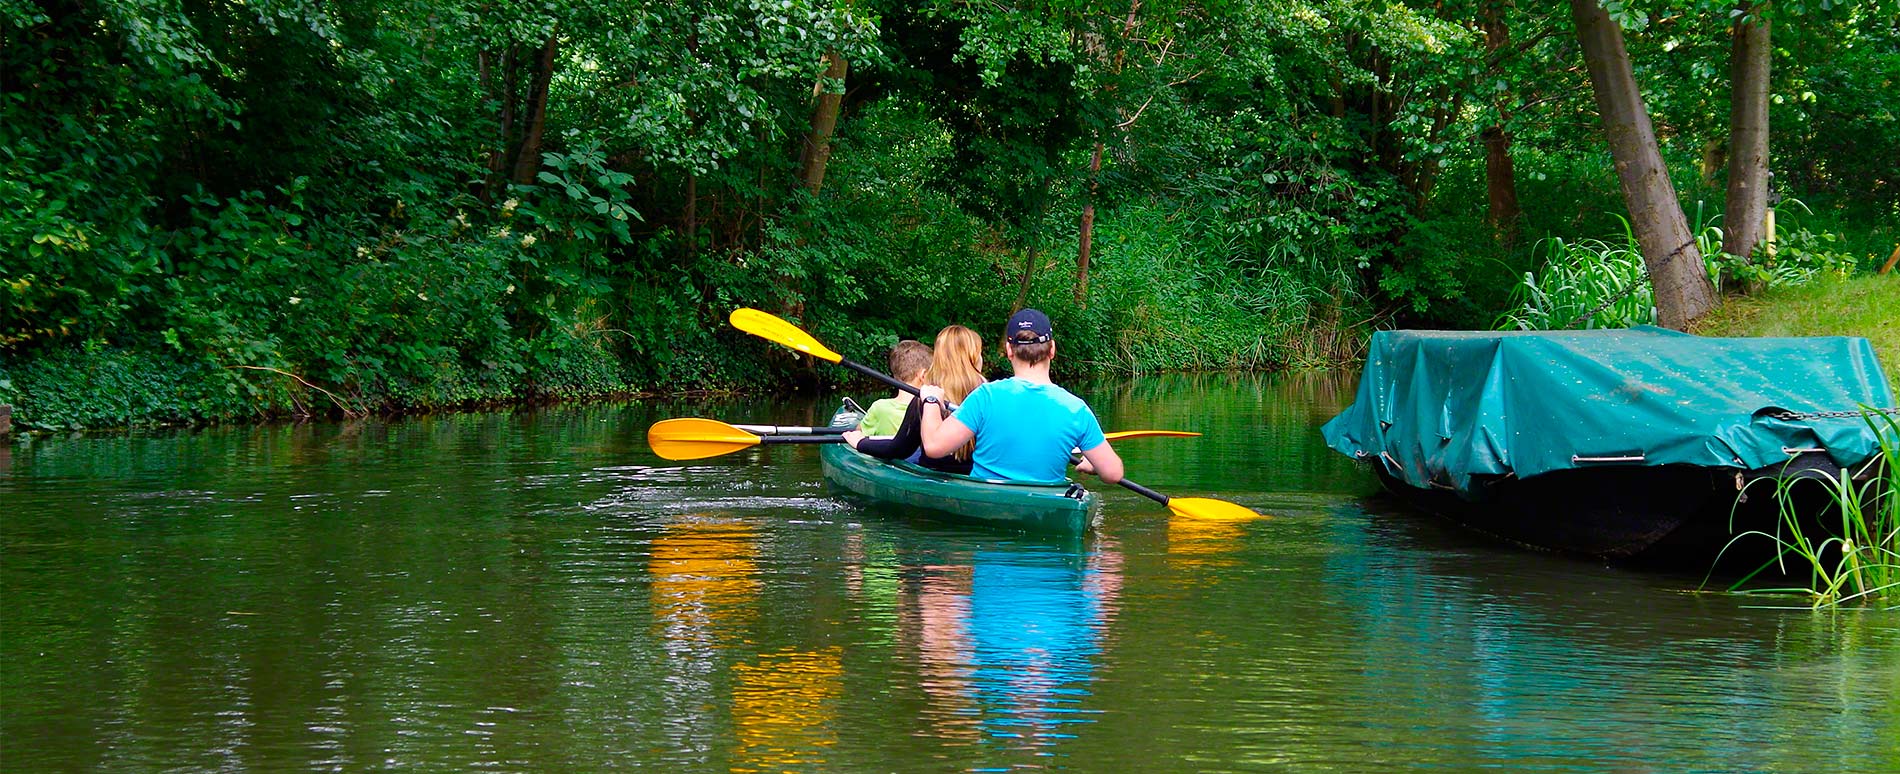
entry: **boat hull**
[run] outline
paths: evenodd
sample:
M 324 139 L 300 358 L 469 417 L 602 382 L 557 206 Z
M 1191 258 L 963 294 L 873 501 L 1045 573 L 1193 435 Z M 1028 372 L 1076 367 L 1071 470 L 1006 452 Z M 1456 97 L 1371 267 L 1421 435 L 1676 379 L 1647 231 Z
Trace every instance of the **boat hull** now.
M 938 472 L 905 462 L 881 460 L 861 453 L 844 444 L 827 444 L 819 450 L 823 475 L 834 487 L 877 502 L 895 506 L 937 519 L 1029 533 L 1061 535 L 1082 535 L 1098 525 L 1100 509 L 1098 495 L 1071 482 L 1027 483 L 987 481 Z M 855 422 L 856 414 L 839 414 L 834 423 Z
M 1414 487 L 1373 465 L 1385 489 L 1416 508 L 1451 520 L 1471 529 L 1526 546 L 1614 561 L 1708 569 L 1719 556 L 1729 568 L 1750 569 L 1772 554 L 1773 542 L 1766 538 L 1731 543 L 1738 534 L 1753 530 L 1775 533 L 1780 513 L 1772 481 L 1757 481 L 1743 493 L 1742 484 L 1756 479 L 1812 475 L 1840 469 L 1818 460 L 1804 468 L 1745 472 L 1687 465 L 1627 466 L 1556 471 L 1527 479 L 1507 478 L 1481 482 L 1469 493 Z M 1827 501 L 1820 486 L 1797 487 L 1798 513 L 1815 515 L 1803 517 L 1804 529 L 1821 529 Z

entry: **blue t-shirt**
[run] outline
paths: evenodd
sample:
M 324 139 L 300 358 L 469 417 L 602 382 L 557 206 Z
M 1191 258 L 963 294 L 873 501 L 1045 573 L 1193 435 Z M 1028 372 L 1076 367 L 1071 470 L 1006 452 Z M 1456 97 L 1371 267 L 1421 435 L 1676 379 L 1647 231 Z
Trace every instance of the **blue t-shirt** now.
M 1013 378 L 983 384 L 968 395 L 952 416 L 975 432 L 972 477 L 1022 481 L 1053 481 L 1065 479 L 1071 449 L 1091 450 L 1106 441 L 1098 421 L 1086 403 L 1059 386 Z

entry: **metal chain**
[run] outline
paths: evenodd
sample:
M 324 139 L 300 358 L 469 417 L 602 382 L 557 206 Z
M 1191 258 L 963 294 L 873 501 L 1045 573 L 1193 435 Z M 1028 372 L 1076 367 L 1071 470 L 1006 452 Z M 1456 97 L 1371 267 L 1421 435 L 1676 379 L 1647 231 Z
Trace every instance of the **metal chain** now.
M 1564 329 L 1571 329 L 1630 296 L 1646 283 L 1653 283 L 1647 264 L 1646 257 L 1638 263 L 1642 270 L 1641 276 L 1626 286 L 1623 290 L 1566 324 Z M 1673 259 L 1695 243 L 1691 240 L 1680 245 L 1665 256 L 1664 261 Z
M 1814 419 L 1858 418 L 1867 413 L 1894 416 L 1900 416 L 1900 407 L 1890 408 L 1870 408 L 1862 410 L 1825 411 L 1817 412 L 1793 412 L 1785 411 L 1773 412 L 1767 415 L 1772 418 L 1787 421 L 1800 421 Z
M 1646 265 L 1645 264 L 1641 277 L 1627 285 L 1621 292 L 1607 299 L 1592 309 L 1572 320 L 1563 327 L 1567 329 L 1573 329 L 1579 324 L 1591 318 L 1633 294 L 1650 279 Z

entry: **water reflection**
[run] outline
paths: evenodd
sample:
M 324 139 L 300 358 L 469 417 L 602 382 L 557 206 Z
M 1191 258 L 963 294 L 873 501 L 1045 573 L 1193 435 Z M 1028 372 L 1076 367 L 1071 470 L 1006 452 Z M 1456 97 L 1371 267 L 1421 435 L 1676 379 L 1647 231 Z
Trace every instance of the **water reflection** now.
M 1242 540 L 1247 528 L 1240 523 L 1193 519 L 1171 514 L 1167 527 L 1167 554 L 1171 564 L 1178 568 L 1217 568 L 1233 566 L 1238 560 L 1234 554 L 1242 548 Z
M 1099 711 L 1085 706 L 1107 629 L 1113 619 L 1121 582 L 1121 555 L 1108 546 L 1091 553 L 1080 567 L 1071 555 L 981 550 L 972 557 L 968 603 L 969 686 L 977 707 L 978 727 L 990 741 L 1015 749 L 1045 747 L 1077 733 L 1076 724 L 1090 723 Z
M 971 566 L 960 564 L 924 564 L 906 570 L 907 581 L 900 599 L 900 643 L 915 656 L 919 686 L 929 699 L 920 716 L 926 725 L 918 732 L 951 744 L 968 744 L 979 740 L 980 713 L 975 700 L 972 659 L 975 650 L 970 628 Z
M 758 541 L 756 530 L 740 521 L 703 516 L 668 525 L 651 543 L 650 569 L 654 614 L 670 656 L 708 658 L 716 648 L 715 635 L 723 631 L 729 636 L 755 614 L 753 603 L 760 590 L 757 565 Z
M 1396 711 L 1376 734 L 1421 760 L 1475 758 L 1496 767 L 1743 771 L 1852 771 L 1867 764 L 1867 752 L 1885 745 L 1888 763 L 1900 762 L 1896 717 L 1900 637 L 1880 613 L 1764 615 L 1740 609 L 1733 599 L 1692 593 L 1698 579 L 1642 573 L 1554 556 L 1519 557 L 1410 514 L 1339 510 L 1327 530 L 1338 549 L 1327 560 L 1324 585 L 1331 606 L 1348 613 L 1342 625 L 1366 663 L 1358 685 L 1340 684 L 1335 690 L 1378 694 Z M 1790 756 L 1775 743 L 1815 732 L 1794 719 L 1817 709 L 1830 720 L 1825 736 L 1851 744 Z M 1404 735 L 1427 720 L 1456 732 L 1425 742 Z
M 780 772 L 796 767 L 815 767 L 826 763 L 824 751 L 838 744 L 834 725 L 843 691 L 842 649 L 834 647 L 816 651 L 784 650 L 759 656 L 755 662 L 736 664 L 733 668 L 732 716 L 737 744 L 732 772 Z
M 1323 448 L 1311 430 L 1342 400 L 1324 381 L 1213 376 L 1095 385 L 1108 426 L 1201 429 L 1203 438 L 1125 444 L 1138 479 L 1174 494 L 1231 498 L 1276 517 L 1240 526 L 1178 520 L 1131 494 L 1108 490 L 1104 533 L 1081 541 L 1039 541 L 875 511 L 826 490 L 812 449 L 780 446 L 679 467 L 641 449 L 641 430 L 660 416 L 701 415 L 791 424 L 828 415 L 831 401 L 763 400 L 748 405 L 628 405 L 19 443 L 0 482 L 0 768 L 7 771 L 148 770 L 703 771 L 1361 771 L 1396 767 L 1520 771 L 1900 771 L 1900 615 L 1763 610 L 1760 601 L 1692 593 L 1697 582 L 1505 550 L 1434 519 L 1379 512 L 1363 473 Z
M 716 708 L 722 703 L 719 688 L 722 642 L 729 647 L 740 629 L 753 618 L 760 585 L 757 576 L 758 541 L 754 530 L 742 522 L 705 513 L 666 526 L 650 546 L 651 608 L 664 653 L 666 690 L 660 694 L 666 738 L 674 750 L 695 755 L 708 755 L 715 738 Z

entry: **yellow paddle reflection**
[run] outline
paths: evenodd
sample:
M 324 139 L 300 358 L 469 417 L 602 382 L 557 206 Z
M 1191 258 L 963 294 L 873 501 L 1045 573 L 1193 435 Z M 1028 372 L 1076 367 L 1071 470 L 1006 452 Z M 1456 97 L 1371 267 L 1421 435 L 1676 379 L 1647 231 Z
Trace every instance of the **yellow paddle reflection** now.
M 837 745 L 836 719 L 843 690 L 842 648 L 834 647 L 813 651 L 784 650 L 760 655 L 755 662 L 733 665 L 732 714 L 738 745 L 730 770 L 734 772 L 778 772 L 821 765 L 826 762 L 825 752 Z
M 755 600 L 761 589 L 757 568 L 758 538 L 755 529 L 743 524 L 711 520 L 684 522 L 667 526 L 663 534 L 652 541 L 650 567 L 653 612 L 663 638 L 669 642 L 669 651 L 697 651 L 708 656 L 715 645 L 715 634 L 729 634 L 749 622 L 756 614 Z
M 1180 567 L 1225 567 L 1235 564 L 1234 553 L 1240 549 L 1245 531 L 1244 523 L 1212 521 L 1177 516 L 1170 518 L 1168 525 L 1168 543 L 1167 552 L 1170 564 Z

